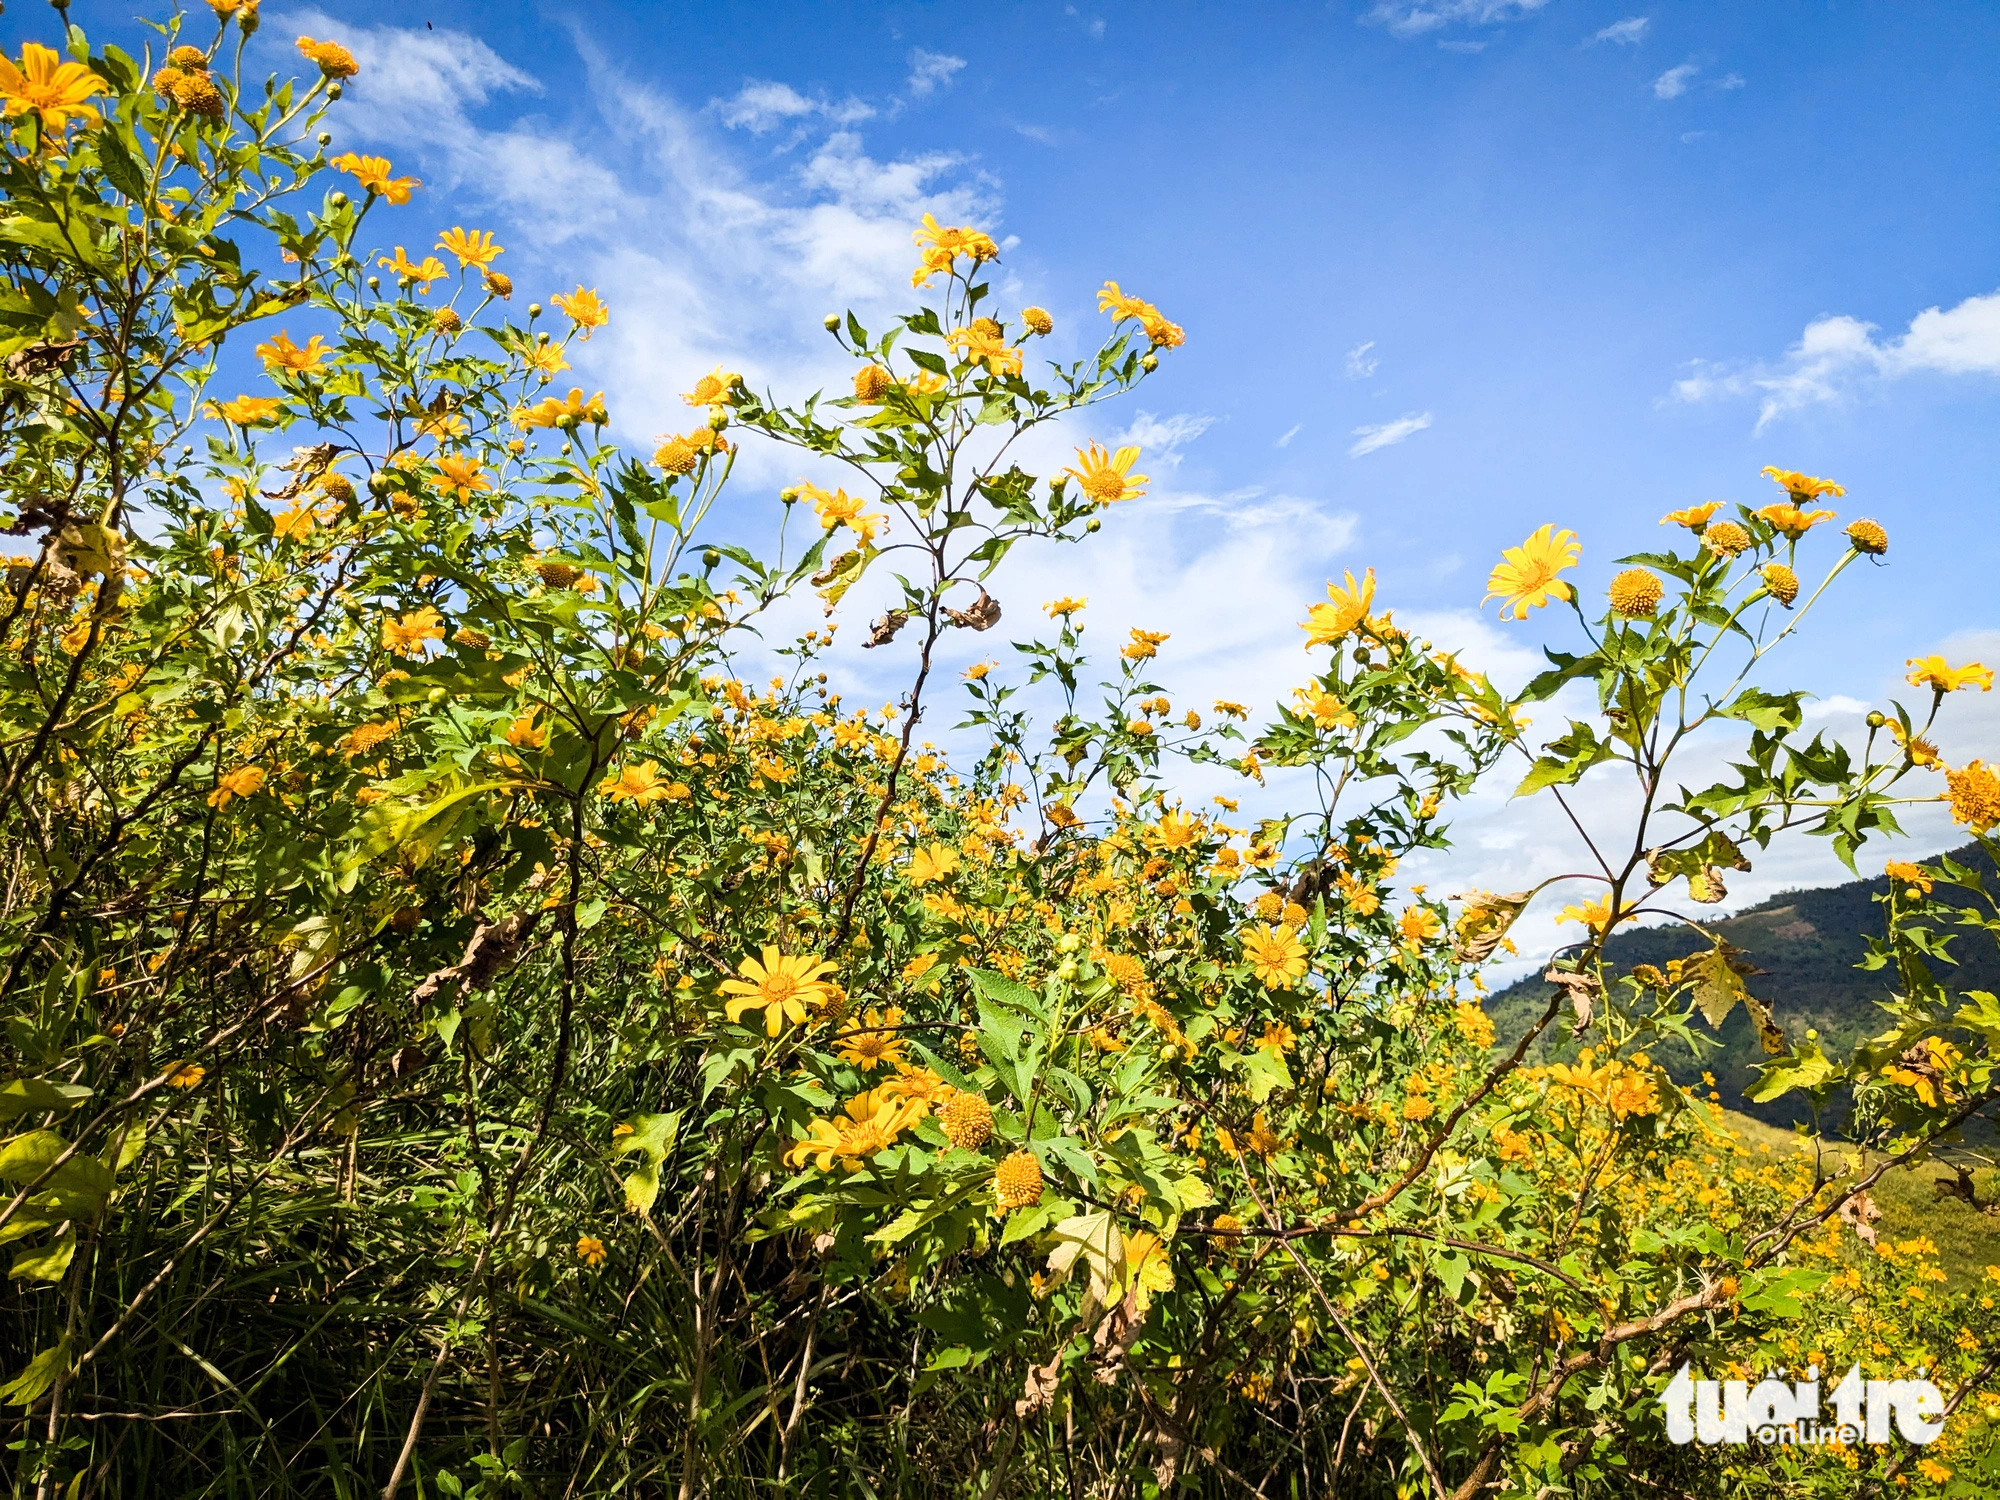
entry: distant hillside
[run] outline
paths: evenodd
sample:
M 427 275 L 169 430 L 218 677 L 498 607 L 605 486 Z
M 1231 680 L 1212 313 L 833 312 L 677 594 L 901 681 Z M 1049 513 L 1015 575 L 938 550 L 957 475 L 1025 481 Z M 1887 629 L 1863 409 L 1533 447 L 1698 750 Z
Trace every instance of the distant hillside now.
M 1886 1018 L 1874 1003 L 1891 992 L 1893 974 L 1858 969 L 1867 936 L 1882 932 L 1884 912 L 1876 898 L 1887 892 L 1885 877 L 1826 888 L 1786 892 L 1711 925 L 1767 973 L 1748 979 L 1750 993 L 1768 1001 L 1789 1036 L 1816 1027 L 1833 1052 L 1883 1030 Z M 1652 1056 L 1681 1084 L 1693 1083 L 1704 1068 L 1714 1073 L 1726 1104 L 1776 1126 L 1803 1123 L 1808 1114 L 1796 1096 L 1758 1105 L 1742 1097 L 1764 1059 L 1751 1018 L 1739 1006 L 1721 1029 L 1722 1050 L 1699 1062 L 1676 1042 L 1656 1049 Z M 1677 925 L 1634 929 L 1613 937 L 1607 955 L 1620 970 L 1644 962 L 1660 966 L 1700 950 L 1701 940 Z M 1517 1040 L 1546 1006 L 1551 989 L 1536 976 L 1524 979 L 1495 994 L 1489 1006 L 1502 1046 Z M 1950 989 L 2000 990 L 2000 956 L 1991 942 L 1968 933 L 1952 944 L 1960 963 L 1943 979 Z M 1538 1044 L 1533 1061 L 1557 1061 L 1574 1055 L 1579 1044 L 1570 1040 L 1566 1025 L 1558 1023 Z M 1976 845 L 1965 846 L 1950 857 L 1993 874 L 1993 868 Z M 1846 1111 L 1836 1102 L 1836 1116 L 1822 1124 L 1835 1128 Z

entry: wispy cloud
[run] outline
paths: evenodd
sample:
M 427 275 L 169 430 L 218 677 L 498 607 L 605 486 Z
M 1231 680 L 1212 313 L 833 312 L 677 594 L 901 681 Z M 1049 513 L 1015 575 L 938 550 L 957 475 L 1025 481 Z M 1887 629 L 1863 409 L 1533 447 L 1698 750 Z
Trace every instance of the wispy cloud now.
M 1542 9 L 1550 0 L 1380 0 L 1362 19 L 1367 22 L 1384 26 L 1393 34 L 1403 38 L 1421 35 L 1455 24 L 1488 25 L 1521 20 Z
M 1778 360 L 1733 366 L 1705 361 L 1695 361 L 1694 373 L 1673 384 L 1673 398 L 1686 402 L 1755 397 L 1760 403 L 1757 431 L 1789 412 L 1849 399 L 1869 382 L 1922 373 L 2000 377 L 2000 291 L 1968 297 L 1949 309 L 1934 306 L 1916 315 L 1902 334 L 1878 339 L 1877 326 L 1846 315 L 1825 316 L 1807 325 L 1799 341 Z
M 1483 40 L 1440 39 L 1436 44 L 1440 50 L 1463 54 L 1476 54 L 1484 51 L 1489 44 Z
M 1598 31 L 1589 39 L 1588 44 L 1609 43 L 1615 45 L 1635 45 L 1643 38 L 1650 26 L 1650 18 L 1641 16 L 1627 18 L 1611 24 Z
M 1175 466 L 1180 462 L 1181 449 L 1199 437 L 1215 423 L 1215 417 L 1191 413 L 1178 413 L 1163 417 L 1141 409 L 1127 428 L 1112 439 L 1113 445 L 1137 445 L 1143 450 L 1149 464 Z
M 1690 62 L 1666 70 L 1653 81 L 1652 88 L 1656 97 L 1663 100 L 1670 100 L 1681 96 L 1686 92 L 1692 79 L 1700 70 L 1700 65 Z
M 1375 341 L 1369 340 L 1358 345 L 1348 351 L 1345 360 L 1345 373 L 1351 379 L 1363 379 L 1371 377 L 1379 366 L 1379 358 L 1371 356 L 1369 352 L 1375 347 Z
M 852 124 L 875 116 L 875 108 L 852 96 L 837 102 L 821 96 L 806 96 L 782 81 L 748 80 L 733 98 L 712 100 L 710 106 L 724 125 L 762 135 L 782 125 L 802 121 L 810 117 L 821 117 L 835 124 Z
M 1713 81 L 1709 86 L 1717 90 L 1726 91 L 1744 88 L 1747 84 L 1747 80 L 1741 75 L 1733 72 L 1720 79 Z
M 1281 449 L 1287 448 L 1302 429 L 1303 423 L 1295 424 L 1276 440 L 1275 446 Z
M 1047 127 L 1033 124 L 1017 124 L 1012 128 L 1022 136 L 1043 145 L 1054 146 L 1059 142 L 1055 132 Z
M 1106 20 L 1101 16 L 1085 17 L 1075 5 L 1066 5 L 1064 14 L 1077 21 L 1092 39 L 1101 41 L 1106 31 Z
M 1403 442 L 1416 433 L 1428 428 L 1433 424 L 1433 415 L 1429 412 L 1408 414 L 1388 423 L 1356 427 L 1352 433 L 1356 440 L 1348 450 L 1349 457 L 1357 457 Z
M 917 48 L 908 57 L 911 71 L 907 81 L 908 92 L 914 97 L 927 97 L 941 87 L 949 86 L 953 76 L 967 65 L 963 58 Z

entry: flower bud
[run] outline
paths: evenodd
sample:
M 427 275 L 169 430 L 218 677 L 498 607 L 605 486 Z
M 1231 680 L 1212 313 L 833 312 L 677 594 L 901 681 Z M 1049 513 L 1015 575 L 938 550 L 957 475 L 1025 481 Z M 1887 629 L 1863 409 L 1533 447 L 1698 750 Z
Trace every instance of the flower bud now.
M 323 147 L 330 144 L 333 138 L 331 132 L 321 131 L 316 136 L 316 143 Z
M 538 303 L 530 303 L 528 309 L 528 316 L 532 319 L 539 317 L 542 311 L 542 306 Z
M 830 332 L 837 332 L 842 320 L 838 314 L 827 314 L 823 320 L 823 326 Z
M 345 192 L 337 190 L 328 195 L 327 201 L 330 207 L 336 209 L 345 208 L 349 203 L 349 197 Z
M 1871 711 L 1866 717 L 1866 724 L 1870 729 L 1878 730 L 1884 727 L 1887 722 L 1886 717 L 1881 711 Z
M 1150 353 L 1141 358 L 1140 365 L 1143 370 L 1149 373 L 1157 370 L 1159 363 L 1156 355 Z
M 342 97 L 343 89 L 341 83 L 335 82 L 328 87 L 327 96 L 330 100 L 337 100 Z

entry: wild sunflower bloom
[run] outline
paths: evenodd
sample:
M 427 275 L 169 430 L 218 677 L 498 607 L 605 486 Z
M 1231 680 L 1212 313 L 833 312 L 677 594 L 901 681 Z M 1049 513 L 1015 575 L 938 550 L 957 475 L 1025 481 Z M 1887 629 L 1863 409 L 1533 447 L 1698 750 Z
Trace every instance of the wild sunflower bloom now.
M 1020 317 L 1023 325 L 1032 335 L 1045 336 L 1052 332 L 1053 320 L 1048 311 L 1038 306 L 1031 306 L 1022 310 Z
M 395 654 L 407 657 L 420 657 L 425 654 L 427 641 L 443 640 L 445 635 L 441 613 L 436 608 L 425 606 L 399 617 L 385 620 L 382 627 L 382 639 L 384 647 Z
M 1934 886 L 1933 877 L 1921 865 L 1891 859 L 1885 866 L 1885 874 L 1889 880 L 1908 887 L 1908 894 L 1913 898 L 1931 893 Z
M 262 768 L 254 766 L 242 766 L 218 778 L 217 786 L 207 799 L 208 805 L 218 808 L 226 807 L 232 798 L 246 798 L 255 794 L 263 788 L 267 774 Z
M 1185 343 L 1185 335 L 1182 326 L 1167 319 L 1150 307 L 1141 318 L 1142 325 L 1151 343 L 1158 348 L 1177 348 Z
M 1311 607 L 1306 621 L 1300 623 L 1300 627 L 1308 632 L 1308 647 L 1335 644 L 1368 620 L 1376 586 L 1373 570 L 1369 567 L 1358 585 L 1350 569 L 1344 572 L 1344 585 L 1327 584 L 1328 601 Z
M 992 1138 L 994 1118 L 992 1108 L 983 1095 L 965 1091 L 954 1091 L 943 1107 L 940 1116 L 941 1129 L 953 1146 L 967 1150 L 977 1150 Z
M 836 1051 L 841 1060 L 864 1072 L 871 1072 L 878 1066 L 898 1066 L 903 1061 L 906 1045 L 904 1038 L 893 1029 L 903 1024 L 904 1014 L 900 1008 L 890 1007 L 886 1012 L 872 1008 L 865 1011 L 860 1026 L 850 1025 L 836 1040 Z
M 1753 546 L 1753 538 L 1745 528 L 1733 521 L 1724 521 L 1707 526 L 1702 535 L 1702 544 L 1717 556 L 1725 559 L 1737 555 Z
M 985 232 L 965 227 L 940 226 L 932 214 L 926 213 L 921 224 L 912 234 L 913 242 L 923 250 L 926 264 L 930 263 L 934 256 L 942 257 L 943 264 L 935 269 L 948 269 L 954 257 L 963 255 L 976 264 L 999 258 L 998 245 Z
M 1305 949 L 1289 924 L 1249 926 L 1242 936 L 1244 958 L 1251 966 L 1252 976 L 1268 989 L 1289 988 L 1306 973 L 1308 962 Z
M 1436 938 L 1442 929 L 1442 922 L 1435 912 L 1426 907 L 1413 906 L 1406 909 L 1399 918 L 1398 928 L 1406 944 L 1415 949 Z
M 281 330 L 269 342 L 256 346 L 255 352 L 268 372 L 305 373 L 316 369 L 328 355 L 321 335 L 313 335 L 303 349 L 294 343 L 286 332 Z
M 1705 528 L 1709 521 L 1722 506 L 1723 502 L 1713 501 L 1700 505 L 1672 511 L 1660 519 L 1661 525 L 1671 524 L 1683 526 L 1698 534 Z
M 737 387 L 741 386 L 743 377 L 739 373 L 727 372 L 718 366 L 712 371 L 698 380 L 693 390 L 684 394 L 682 398 L 687 405 L 715 407 L 728 403 Z
M 437 459 L 436 466 L 438 473 L 437 486 L 441 492 L 453 495 L 461 504 L 467 501 L 475 494 L 492 491 L 494 487 L 490 479 L 483 474 L 477 460 L 469 456 L 448 455 Z
M 907 877 L 911 884 L 921 886 L 947 877 L 959 867 L 960 857 L 956 851 L 942 844 L 916 850 L 912 858 Z
M 391 163 L 384 157 L 359 155 L 351 151 L 331 159 L 330 165 L 336 170 L 352 175 L 369 194 L 382 197 L 393 206 L 401 206 L 408 203 L 413 190 L 421 185 L 420 179 L 413 177 L 393 177 Z
M 337 43 L 318 41 L 308 36 L 300 36 L 296 43 L 298 51 L 308 60 L 316 64 L 325 77 L 336 80 L 354 76 L 359 72 L 358 64 L 349 50 Z
M 1593 898 L 1579 905 L 1573 904 L 1566 907 L 1555 919 L 1558 924 L 1569 921 L 1575 921 L 1600 934 L 1604 933 L 1617 921 L 1622 920 L 1633 909 L 1634 903 L 1626 903 L 1625 908 L 1614 917 L 1609 896 Z
M 442 233 L 436 247 L 454 255 L 462 269 L 473 266 L 486 270 L 498 256 L 504 252 L 504 248 L 496 243 L 491 232 L 455 226 Z
M 1125 659 L 1137 662 L 1155 657 L 1159 646 L 1171 638 L 1169 633 L 1133 628 L 1126 646 L 1122 648 L 1120 653 Z
M 1043 1171 L 1039 1158 L 1032 1152 L 1021 1150 L 1008 1155 L 996 1168 L 994 1180 L 997 1207 L 1003 1213 L 1038 1203 L 1042 1197 L 1044 1185 Z
M 407 282 L 421 294 L 427 293 L 431 283 L 447 274 L 445 264 L 433 256 L 427 256 L 420 262 L 411 262 L 403 246 L 398 245 L 393 257 L 383 256 L 377 258 L 376 265 L 388 269 L 401 280 Z
M 1784 564 L 1773 562 L 1762 567 L 1761 574 L 1766 590 L 1784 606 L 1789 609 L 1797 597 L 1799 590 L 1799 581 L 1794 571 Z
M 878 365 L 872 363 L 863 366 L 853 377 L 853 390 L 855 399 L 865 404 L 880 404 L 895 384 L 894 378 L 889 371 Z
M 570 318 L 583 332 L 583 337 L 587 340 L 594 329 L 609 324 L 609 307 L 602 301 L 595 289 L 586 289 L 580 283 L 572 294 L 555 294 L 550 299 L 552 304 Z
M 1024 367 L 1024 357 L 1019 347 L 1009 344 L 997 324 L 988 319 L 982 319 L 973 325 L 953 330 L 945 337 L 946 345 L 958 351 L 962 359 L 973 364 L 984 363 L 990 375 L 1020 375 Z
M 1888 538 L 1885 528 L 1872 519 L 1862 518 L 1851 523 L 1844 531 L 1856 552 L 1879 557 L 1888 550 Z
M 31 114 L 37 117 L 45 132 L 64 134 L 73 119 L 95 124 L 101 117 L 98 108 L 87 101 L 95 96 L 112 91 L 105 81 L 82 63 L 64 60 L 58 52 L 44 45 L 26 42 L 19 66 L 0 52 L 0 98 L 4 98 L 4 116 L 11 119 Z
M 1044 607 L 1047 614 L 1052 618 L 1067 618 L 1087 607 L 1087 599 L 1066 596 L 1049 602 Z
M 178 1089 L 186 1090 L 198 1087 L 205 1078 L 207 1070 L 200 1064 L 181 1062 L 167 1079 L 168 1086 Z
M 1142 451 L 1136 446 L 1120 447 L 1114 455 L 1094 441 L 1088 447 L 1077 450 L 1078 465 L 1065 470 L 1065 474 L 1076 478 L 1084 493 L 1097 504 L 1106 505 L 1141 496 L 1150 476 L 1131 474 L 1130 470 Z
M 1501 618 L 1525 619 L 1528 610 L 1545 605 L 1551 598 L 1568 599 L 1574 594 L 1570 586 L 1558 578 L 1559 573 L 1580 561 L 1581 547 L 1573 532 L 1544 525 L 1517 547 L 1505 549 L 1502 562 L 1491 571 L 1486 599 L 1502 598 Z
M 219 404 L 215 409 L 222 419 L 235 425 L 247 427 L 269 421 L 278 414 L 282 406 L 281 398 L 244 395 Z
M 681 785 L 663 776 L 657 762 L 649 760 L 625 766 L 615 775 L 605 777 L 599 784 L 597 790 L 607 801 L 629 801 L 642 806 L 665 800 L 681 800 L 673 796 L 675 787 Z
M 575 1246 L 575 1255 L 587 1267 L 594 1269 L 604 1264 L 608 1257 L 607 1249 L 602 1241 L 589 1235 L 579 1236 Z
M 998 663 L 991 661 L 985 661 L 973 665 L 967 668 L 962 675 L 966 681 L 982 681 Z
M 688 475 L 698 466 L 699 454 L 695 448 L 680 436 L 669 436 L 655 452 L 653 462 L 667 473 L 675 475 Z
M 1844 487 L 1832 481 L 1809 476 L 1797 471 L 1786 471 L 1773 466 L 1766 466 L 1759 472 L 1784 488 L 1796 505 L 1807 505 L 1824 495 L 1845 496 Z
M 1141 319 L 1151 309 L 1151 305 L 1142 299 L 1125 295 L 1116 281 L 1107 281 L 1098 294 L 1098 307 L 1100 311 L 1111 313 L 1115 322 L 1131 319 Z
M 1256 1042 L 1255 1046 L 1281 1055 L 1295 1050 L 1297 1043 L 1297 1035 L 1287 1023 L 1279 1021 L 1268 1024 L 1263 1034 Z
M 1955 668 L 1950 666 L 1944 657 L 1935 655 L 1907 660 L 1906 664 L 1911 670 L 1905 679 L 1910 685 L 1931 688 L 1939 695 L 1976 687 L 1982 691 L 1991 691 L 1994 680 L 1994 670 L 1976 662 Z
M 1818 523 L 1836 518 L 1836 513 L 1829 510 L 1805 510 L 1788 502 L 1759 508 L 1757 516 L 1789 539 L 1795 541 Z
M 187 69 L 170 65 L 159 70 L 153 81 L 154 90 L 167 102 L 191 114 L 211 120 L 219 120 L 226 111 L 226 103 L 206 69 Z
M 921 251 L 919 266 L 913 271 L 911 281 L 913 288 L 928 288 L 936 273 L 950 271 L 954 261 L 953 255 L 948 251 L 933 247 Z
M 822 976 L 832 971 L 835 965 L 810 957 L 786 955 L 775 945 L 764 945 L 761 959 L 748 957 L 739 964 L 738 977 L 723 981 L 719 988 L 731 997 L 724 1006 L 729 1020 L 736 1023 L 748 1010 L 763 1009 L 767 1036 L 777 1037 L 786 1024 L 805 1023 L 809 1009 L 823 1003 L 828 987 Z
M 1629 618 L 1652 617 L 1656 612 L 1664 593 L 1663 583 L 1656 575 L 1643 568 L 1631 568 L 1616 574 L 1609 588 L 1609 600 L 1614 611 Z

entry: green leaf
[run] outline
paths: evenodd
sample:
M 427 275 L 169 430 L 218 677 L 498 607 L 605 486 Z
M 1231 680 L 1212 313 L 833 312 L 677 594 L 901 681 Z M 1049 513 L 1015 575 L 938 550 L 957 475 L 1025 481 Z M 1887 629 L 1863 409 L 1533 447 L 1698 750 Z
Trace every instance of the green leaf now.
M 1774 694 L 1755 688 L 1745 690 L 1727 705 L 1714 709 L 1716 714 L 1749 722 L 1756 729 L 1766 734 L 1796 731 L 1803 722 L 1801 703 L 1805 695 L 1800 693 Z
M 93 1090 L 82 1085 L 51 1083 L 40 1079 L 16 1078 L 0 1086 L 0 1119 L 13 1119 L 44 1112 L 64 1113 L 80 1105 L 92 1096 Z
M 46 1246 L 24 1250 L 13 1260 L 9 1273 L 9 1280 L 24 1279 L 47 1282 L 60 1281 L 71 1263 L 77 1246 L 77 1236 L 70 1232 Z
M 23 1370 L 0 1389 L 0 1403 L 18 1406 L 30 1406 L 50 1389 L 67 1366 L 71 1340 L 66 1333 L 56 1344 L 34 1356 Z
M 1759 972 L 1743 959 L 1743 951 L 1724 941 L 1719 941 L 1714 949 L 1687 958 L 1682 964 L 1682 976 L 1693 983 L 1693 998 L 1711 1027 L 1719 1029 L 1738 1002 L 1748 998 L 1743 975 Z

